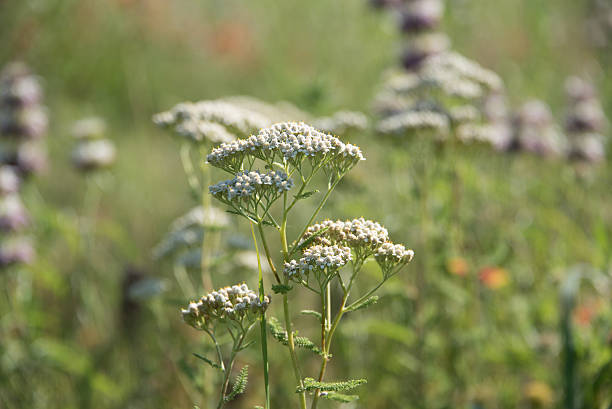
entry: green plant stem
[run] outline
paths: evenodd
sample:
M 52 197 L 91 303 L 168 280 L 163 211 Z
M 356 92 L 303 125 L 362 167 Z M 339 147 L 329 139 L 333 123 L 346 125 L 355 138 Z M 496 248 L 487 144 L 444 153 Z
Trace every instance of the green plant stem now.
M 308 228 L 312 223 L 328 199 L 331 193 L 337 185 L 342 178 L 342 176 L 340 176 L 328 189 L 326 193 L 313 214 L 301 232 L 297 237 L 296 242 L 295 240 L 295 245 L 297 245 L 303 236 L 306 232 Z
M 260 327 L 262 350 L 262 358 L 264 371 L 265 404 L 264 409 L 270 409 L 269 373 L 269 367 L 267 345 L 267 326 L 265 312 L 261 315 L 260 323 Z M 264 301 L 265 293 L 263 275 L 259 250 L 255 233 L 253 226 L 253 223 L 250 223 L 251 231 L 257 257 L 259 278 L 259 293 L 260 301 Z M 264 237 L 262 227 L 261 229 L 261 224 L 257 224 L 260 229 L 260 234 Z M 266 256 L 268 253 L 266 250 Z
M 190 152 L 191 149 L 189 144 L 185 143 L 186 144 L 181 145 L 180 152 L 180 156 L 182 165 L 187 178 L 188 183 L 193 195 L 198 198 L 203 189 L 197 176 L 191 159 Z
M 269 265 L 275 277 L 275 278 L 280 285 L 281 281 L 276 269 L 273 261 L 271 257 L 271 255 L 265 236 L 262 224 L 261 223 L 257 223 L 257 225 L 260 235 L 264 249 L 264 252 L 266 256 Z
M 319 370 L 318 382 L 322 382 L 326 371 L 332 339 L 340 321 L 346 311 L 345 307 L 348 299 L 350 288 L 350 284 L 342 298 L 341 304 L 333 322 L 326 332 L 327 332 L 325 340 L 322 344 L 322 348 L 323 354 L 320 371 Z M 316 409 L 320 395 L 320 390 L 316 389 L 314 394 L 311 409 Z M 327 308 L 329 313 L 331 304 Z M 328 317 L 328 324 L 330 321 Z
M 203 289 L 209 288 L 213 288 L 212 278 L 210 272 L 210 246 L 207 245 L 207 240 L 205 236 L 209 234 L 209 232 L 205 230 L 205 226 L 203 226 L 204 230 L 204 234 L 202 239 L 201 258 L 201 273 Z M 204 217 L 204 223 L 206 220 L 206 216 L 210 213 L 211 199 L 206 187 L 210 185 L 210 170 L 206 163 L 202 162 L 201 169 L 202 173 L 203 185 L 201 198 Z M 206 153 L 206 149 L 203 144 L 200 148 L 201 157 L 205 157 Z
M 294 337 L 288 300 L 288 296 L 285 292 L 283 295 L 283 308 L 285 324 L 288 338 L 288 346 L 292 363 L 294 374 L 301 390 L 303 390 L 303 381 L 295 349 Z M 289 254 L 286 235 L 287 221 L 287 193 L 285 192 L 283 196 L 283 217 L 280 231 L 280 238 L 282 249 L 283 259 L 286 263 L 289 259 Z M 300 409 L 306 409 L 306 402 L 305 391 L 303 391 L 298 393 L 300 402 Z M 287 278 L 284 278 L 284 284 L 288 283 Z
M 221 409 L 226 402 L 226 398 L 227 390 L 229 385 L 229 381 L 235 360 L 236 354 L 240 349 L 247 333 L 243 332 L 235 341 L 232 350 L 228 364 L 226 368 L 224 366 L 224 379 L 220 399 L 216 409 Z

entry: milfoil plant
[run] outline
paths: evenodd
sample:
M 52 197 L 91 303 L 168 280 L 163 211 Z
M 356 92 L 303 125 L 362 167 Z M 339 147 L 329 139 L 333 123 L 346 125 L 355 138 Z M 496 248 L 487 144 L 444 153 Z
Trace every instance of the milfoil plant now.
M 385 282 L 399 272 L 413 257 L 413 252 L 402 245 L 391 243 L 387 230 L 378 223 L 361 218 L 349 221 L 325 221 L 313 224 L 334 189 L 346 174 L 364 158 L 359 147 L 341 142 L 338 138 L 303 123 L 286 122 L 272 125 L 247 138 L 221 144 L 207 156 L 207 163 L 231 174 L 231 178 L 212 185 L 209 190 L 213 197 L 226 205 L 230 213 L 243 217 L 249 221 L 256 251 L 259 247 L 256 231 L 261 241 L 261 247 L 273 275 L 272 290 L 282 298 L 283 324 L 273 318 L 266 320 L 265 309 L 268 301 L 263 294 L 264 284 L 260 266 L 259 283 L 259 296 L 255 309 L 259 315 L 262 330 L 268 328 L 271 335 L 288 348 L 296 383 L 296 391 L 301 409 L 307 408 L 307 394 L 312 395 L 311 404 L 315 409 L 321 397 L 346 402 L 357 398 L 340 393 L 365 383 L 365 379 L 325 382 L 325 374 L 331 355 L 332 339 L 344 314 L 372 305 L 377 299 L 375 293 Z M 308 312 L 320 321 L 321 333 L 319 345 L 298 335 L 292 322 L 290 298 L 297 297 L 297 287 L 302 287 L 318 295 L 319 305 Z M 237 303 L 212 294 L 182 310 L 185 321 L 194 327 L 194 317 L 207 313 L 209 306 L 204 300 L 216 300 L 213 308 L 222 308 L 221 301 L 230 312 Z M 381 269 L 380 281 L 368 290 L 355 296 L 351 293 L 365 263 L 374 259 Z M 293 237 L 289 237 L 288 224 L 300 226 L 293 213 L 299 202 L 320 196 L 312 214 Z M 320 370 L 313 376 L 306 376 L 295 348 L 305 348 L 317 354 L 321 359 Z M 268 379 L 266 333 L 262 331 L 262 347 L 266 401 L 265 407 L 270 408 Z M 232 336 L 234 343 L 229 365 L 224 365 L 220 354 L 216 365 L 225 367 L 226 380 L 233 361 L 234 352 L 244 348 L 235 332 Z M 316 178 L 323 177 L 326 181 L 326 191 L 311 190 Z M 270 247 L 269 232 L 279 235 L 280 250 Z M 332 299 L 332 286 L 339 286 L 343 292 L 340 300 Z M 223 382 L 220 407 L 226 399 L 227 382 Z M 279 252 L 283 258 L 280 262 L 274 258 Z M 207 327 L 199 325 L 200 329 L 210 332 Z M 239 374 L 238 387 L 243 381 Z M 245 329 L 253 323 L 248 321 Z

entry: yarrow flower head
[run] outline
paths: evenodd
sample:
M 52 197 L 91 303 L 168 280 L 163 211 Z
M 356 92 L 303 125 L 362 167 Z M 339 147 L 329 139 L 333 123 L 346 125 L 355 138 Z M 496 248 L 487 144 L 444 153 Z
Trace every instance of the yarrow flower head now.
M 320 284 L 325 284 L 345 265 L 352 259 L 351 251 L 349 247 L 333 245 L 332 246 L 320 245 L 315 245 L 308 248 L 303 252 L 303 256 L 298 260 L 292 260 L 285 264 L 284 272 L 289 279 L 300 282 L 307 282 L 310 272 L 315 275 Z
M 448 132 L 449 124 L 449 117 L 437 111 L 425 110 L 415 110 L 402 112 L 384 119 L 379 122 L 377 126 L 378 133 L 387 134 L 400 134 L 408 132 L 430 131 L 435 133 L 440 136 L 444 135 Z
M 304 160 L 308 159 L 312 165 L 334 169 L 341 173 L 347 171 L 364 158 L 359 148 L 354 145 L 342 143 L 339 139 L 314 128 L 301 122 L 285 122 L 275 124 L 268 128 L 261 129 L 258 134 L 245 139 L 240 139 L 230 143 L 222 144 L 207 156 L 207 161 L 212 165 L 232 173 L 240 171 L 245 160 L 250 157 L 250 162 L 255 158 L 260 159 L 270 166 L 276 162 L 287 163 L 294 167 L 299 168 Z
M 353 251 L 356 259 L 363 259 L 372 255 L 377 248 L 389 240 L 388 230 L 378 223 L 373 221 L 360 218 L 344 221 L 339 220 L 335 221 L 327 220 L 309 227 L 304 235 L 302 243 L 311 239 L 313 243 L 328 246 L 332 245 L 347 246 Z
M 218 322 L 224 322 L 233 321 L 246 324 L 253 322 L 258 317 L 264 314 L 270 303 L 269 296 L 264 296 L 262 301 L 254 291 L 249 289 L 245 283 L 238 285 L 228 286 L 204 295 L 199 301 L 191 301 L 186 309 L 181 309 L 181 314 L 185 323 L 197 329 L 201 329 L 208 328 Z
M 401 244 L 394 244 L 390 242 L 385 242 L 376 251 L 374 256 L 384 274 L 392 274 L 396 267 L 400 267 L 411 261 L 414 256 L 414 251 L 406 248 Z
M 236 139 L 236 135 L 247 135 L 257 129 L 270 125 L 270 120 L 265 116 L 259 113 L 226 101 L 216 100 L 194 102 L 186 102 L 178 104 L 170 110 L 155 115 L 152 120 L 159 126 L 173 129 L 176 133 L 196 142 L 202 142 L 206 141 L 215 144 L 229 142 Z
M 209 190 L 212 195 L 223 202 L 228 203 L 235 201 L 255 199 L 263 198 L 272 203 L 280 194 L 291 189 L 293 182 L 284 172 L 278 171 L 271 171 L 267 173 L 261 173 L 258 171 L 244 171 L 236 174 L 235 178 L 229 180 L 223 181 L 209 187 Z

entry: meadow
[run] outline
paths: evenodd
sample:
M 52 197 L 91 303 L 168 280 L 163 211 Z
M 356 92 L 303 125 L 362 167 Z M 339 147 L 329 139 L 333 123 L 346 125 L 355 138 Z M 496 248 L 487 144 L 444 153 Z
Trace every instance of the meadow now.
M 422 94 L 399 95 L 413 78 L 401 76 L 415 29 L 400 31 L 395 6 L 375 7 L 365 0 L 299 1 L 9 0 L 0 1 L 0 67 L 21 60 L 32 70 L 45 93 L 41 103 L 50 122 L 43 140 L 47 152 L 46 167 L 25 176 L 18 193 L 29 216 L 25 232 L 36 252 L 23 263 L 5 262 L 2 244 L 11 241 L 15 225 L 4 226 L 5 201 L 0 208 L 0 408 L 215 408 L 225 379 L 228 394 L 237 389 L 227 408 L 299 408 L 302 395 L 310 407 L 332 408 L 521 408 L 612 409 L 612 148 L 603 142 L 602 156 L 592 161 L 530 145 L 552 129 L 568 140 L 568 77 L 580 77 L 590 83 L 608 118 L 612 119 L 612 11 L 603 0 L 448 0 L 435 30 L 447 34 L 451 48 L 503 81 L 490 95 L 503 95 L 510 112 L 500 120 L 512 130 L 512 141 L 500 147 L 488 140 L 462 138 L 456 123 L 414 130 L 404 123 L 386 121 Z M 223 193 L 210 195 L 207 187 L 234 176 L 238 168 L 206 158 L 221 141 L 175 125 L 191 118 L 193 106 L 172 111 L 181 101 L 217 100 L 256 114 L 263 126 L 249 116 L 247 128 L 225 127 L 242 139 L 276 122 L 302 121 L 321 129 L 336 112 L 357 111 L 359 126 L 336 129 L 346 162 L 298 162 L 240 158 L 263 172 L 278 170 L 277 191 L 257 190 L 274 204 L 258 213 Z M 218 288 L 244 283 L 258 295 L 244 319 L 250 326 L 233 370 L 219 369 L 214 344 L 188 303 Z M 379 247 L 367 249 L 368 261 L 359 262 L 362 248 L 331 236 L 334 226 L 318 233 L 301 229 L 324 220 L 352 220 L 363 217 L 387 228 L 381 242 L 405 245 L 391 269 Z M 308 264 L 312 244 L 326 245 L 327 234 L 335 247 L 334 266 L 323 267 L 314 292 L 304 284 L 307 271 L 282 267 L 291 260 Z M 108 163 L 78 163 L 74 147 L 87 142 L 109 140 Z M 353 289 L 356 301 L 336 329 L 329 318 L 344 310 L 348 287 L 337 269 L 352 263 L 360 275 Z M 294 357 L 303 372 L 315 378 L 322 362 L 329 361 L 325 382 L 352 380 L 350 385 L 297 382 Z M 226 334 L 224 320 L 217 339 L 224 353 L 236 351 L 236 333 Z M 217 207 L 221 215 L 178 219 L 197 205 Z M 291 336 L 313 339 L 316 345 L 293 351 Z M 548 104 L 552 117 L 539 121 L 534 98 Z M 2 165 L 15 142 L 0 132 Z M 456 108 L 456 99 L 429 92 L 430 79 L 423 94 Z M 522 139 L 516 137 L 535 114 L 535 131 Z M 75 121 L 90 117 L 102 117 L 106 126 L 90 122 L 75 128 Z M 245 364 L 250 376 L 243 392 L 238 387 Z M 262 333 L 266 335 L 268 371 L 262 361 Z M 608 141 L 611 128 L 601 123 L 602 142 Z M 0 173 L 0 197 L 10 195 Z M 307 177 L 309 188 L 300 189 L 298 174 Z M 398 99 L 380 101 L 391 88 Z M 381 282 L 375 299 L 367 292 Z M 338 281 L 319 281 L 326 274 Z

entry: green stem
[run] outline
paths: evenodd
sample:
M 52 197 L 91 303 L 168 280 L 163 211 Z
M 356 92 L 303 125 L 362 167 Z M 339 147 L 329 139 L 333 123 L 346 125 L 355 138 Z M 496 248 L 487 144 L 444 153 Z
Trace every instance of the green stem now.
M 270 409 L 269 373 L 269 367 L 267 345 L 267 326 L 265 312 L 261 315 L 260 326 L 262 353 L 262 357 L 264 369 L 265 406 L 264 404 L 264 409 Z M 264 289 L 263 273 L 262 271 L 260 255 L 257 243 L 255 232 L 253 227 L 253 223 L 250 223 L 251 231 L 257 257 L 259 277 L 259 293 L 260 301 L 263 301 L 265 296 Z M 261 228 L 261 224 L 258 224 L 262 238 L 263 236 L 263 231 Z M 265 254 L 268 254 L 267 250 Z
M 328 189 L 325 195 L 307 223 L 301 232 L 297 237 L 296 242 L 295 240 L 295 245 L 297 245 L 303 236 L 306 232 L 308 228 L 312 223 L 328 199 L 331 193 L 337 185 L 342 178 L 343 177 L 339 177 Z
M 281 281 L 273 261 L 271 257 L 271 255 L 265 236 L 263 228 L 261 223 L 258 223 L 257 225 L 263 245 L 265 254 L 269 265 L 275 277 L 275 278 L 280 285 Z
M 288 300 L 288 296 L 285 292 L 283 295 L 283 308 L 285 324 L 288 338 L 288 346 L 292 363 L 294 374 L 301 390 L 303 390 L 303 381 L 299 365 L 295 348 L 294 337 Z M 280 238 L 282 249 L 283 259 L 286 263 L 289 259 L 289 254 L 286 235 L 287 221 L 287 193 L 285 192 L 283 196 L 283 217 L 280 232 Z M 303 391 L 298 393 L 299 394 L 300 406 L 301 409 L 306 409 L 306 401 L 305 392 Z M 284 279 L 284 284 L 287 284 L 287 278 Z
M 209 288 L 213 288 L 212 278 L 210 272 L 210 254 L 211 246 L 207 245 L 207 239 L 206 237 L 210 232 L 206 230 L 205 226 L 203 226 L 204 230 L 204 235 L 202 239 L 201 258 L 201 270 L 202 284 L 204 289 Z M 201 199 L 204 217 L 204 221 L 206 221 L 207 216 L 210 212 L 211 203 L 211 199 L 207 189 L 210 184 L 210 169 L 203 160 L 201 166 L 203 185 Z M 206 157 L 206 149 L 203 144 L 200 148 L 201 157 Z

